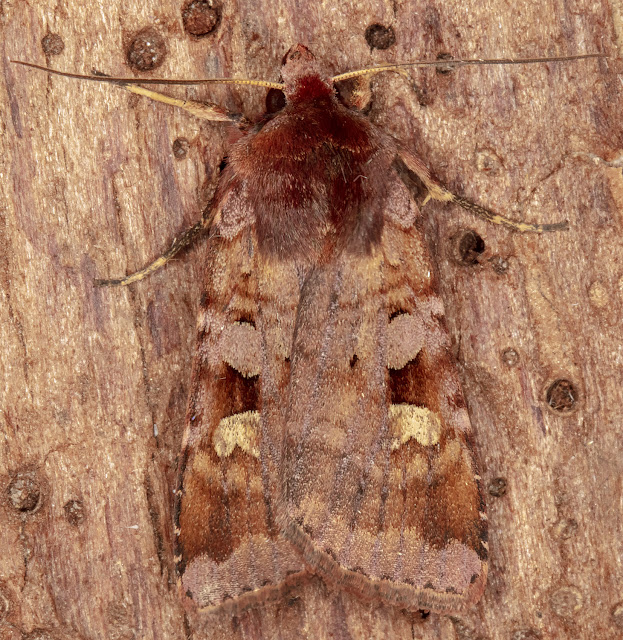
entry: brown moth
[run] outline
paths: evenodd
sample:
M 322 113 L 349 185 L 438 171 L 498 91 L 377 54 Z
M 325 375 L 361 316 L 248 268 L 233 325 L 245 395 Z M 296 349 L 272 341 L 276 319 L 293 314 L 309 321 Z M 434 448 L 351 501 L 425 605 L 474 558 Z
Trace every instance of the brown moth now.
M 132 84 L 130 79 L 114 79 L 129 91 L 184 108 L 201 118 L 233 123 L 243 132 L 232 147 L 214 197 L 201 220 L 154 263 L 138 273 L 105 284 L 129 284 L 149 274 L 205 230 L 210 233 L 205 288 L 198 321 L 198 336 L 176 496 L 175 525 L 180 592 L 189 610 L 229 607 L 238 612 L 260 601 L 280 597 L 284 590 L 315 573 L 334 587 L 406 609 L 457 613 L 480 600 L 487 577 L 487 520 L 469 418 L 454 361 L 430 252 L 422 230 L 422 214 L 410 192 L 415 182 L 431 198 L 458 204 L 489 220 L 523 232 L 562 229 L 566 224 L 534 225 L 509 220 L 449 192 L 433 178 L 423 162 L 361 114 L 367 91 L 356 92 L 350 108 L 336 95 L 334 82 L 394 66 L 330 77 L 305 46 L 297 45 L 287 53 L 282 70 L 283 84 L 239 80 L 285 91 L 286 106 L 254 124 L 215 105 L 173 99 Z
M 182 592 L 196 607 L 217 607 L 232 598 L 236 607 L 277 594 L 283 586 L 313 571 L 339 587 L 409 609 L 458 611 L 478 601 L 484 589 L 487 570 L 487 526 L 482 492 L 473 453 L 473 438 L 435 280 L 430 253 L 422 232 L 419 210 L 401 178 L 405 165 L 417 173 L 431 190 L 439 189 L 421 163 L 358 112 L 339 102 L 331 80 L 307 49 L 299 45 L 288 52 L 282 70 L 287 104 L 281 112 L 252 126 L 232 148 L 214 198 L 207 275 L 177 494 L 176 525 Z

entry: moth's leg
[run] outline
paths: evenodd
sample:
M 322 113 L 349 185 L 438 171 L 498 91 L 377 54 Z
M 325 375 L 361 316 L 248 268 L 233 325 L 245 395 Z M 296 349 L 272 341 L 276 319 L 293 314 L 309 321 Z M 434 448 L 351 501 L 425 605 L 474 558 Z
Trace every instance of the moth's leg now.
M 241 128 L 245 128 L 250 124 L 244 117 L 230 112 L 224 108 L 214 103 L 202 103 L 197 101 L 177 99 L 148 89 L 123 79 L 111 77 L 95 70 L 91 76 L 68 73 L 55 70 L 39 65 L 20 61 L 11 61 L 17 64 L 47 72 L 50 74 L 79 79 L 113 83 L 133 93 L 144 96 L 150 99 L 181 108 L 201 119 L 212 121 L 229 122 Z M 161 80 L 165 84 L 177 84 L 176 81 Z M 237 82 L 232 80 L 215 80 L 215 82 Z M 247 84 L 259 84 L 254 81 L 242 81 Z M 194 84 L 190 82 L 182 84 Z
M 140 270 L 122 278 L 95 280 L 95 286 L 126 286 L 143 279 L 162 267 L 180 251 L 191 244 L 209 228 L 213 217 L 212 210 L 212 203 L 204 210 L 202 219 L 186 231 L 174 241 L 170 248 L 150 264 Z M 145 88 L 141 86 L 129 84 L 122 84 L 123 88 L 133 93 L 144 96 L 150 99 L 180 108 L 201 119 L 212 121 L 228 122 L 244 129 L 248 124 L 247 120 L 241 116 L 232 113 L 220 106 L 213 103 L 205 103 L 189 100 L 178 99 Z
M 421 206 L 431 199 L 447 202 L 452 202 L 480 217 L 495 224 L 499 224 L 520 232 L 535 232 L 540 233 L 548 231 L 566 230 L 569 226 L 567 221 L 550 224 L 532 224 L 512 220 L 470 201 L 463 197 L 454 194 L 448 190 L 432 176 L 429 170 L 419 157 L 400 147 L 398 152 L 396 168 L 400 176 L 405 180 L 404 173 L 404 168 L 415 174 L 424 185 L 428 193 Z
M 201 220 L 187 230 L 173 242 L 169 249 L 151 263 L 142 269 L 127 276 L 115 279 L 98 279 L 93 283 L 97 286 L 126 286 L 143 279 L 162 267 L 183 249 L 190 245 L 209 228 L 213 217 L 212 208 L 212 202 L 203 212 Z M 229 122 L 243 129 L 248 125 L 248 121 L 243 117 L 232 113 L 220 106 L 213 103 L 205 103 L 189 100 L 178 99 L 150 90 L 138 85 L 128 84 L 121 84 L 123 88 L 133 93 L 144 96 L 152 100 L 180 108 L 201 119 L 218 122 Z
M 144 268 L 140 270 L 121 278 L 115 279 L 96 279 L 94 282 L 95 286 L 126 286 L 143 279 L 149 275 L 162 267 L 183 249 L 191 245 L 196 239 L 210 228 L 214 215 L 212 203 L 210 203 L 204 211 L 201 219 L 177 238 L 173 242 L 169 249 Z
M 367 75 L 365 76 L 360 76 L 354 79 L 352 88 L 347 100 L 349 106 L 358 110 L 362 110 L 366 108 L 371 101 L 372 97 L 371 84 L 371 77 Z
M 240 128 L 244 128 L 248 126 L 248 121 L 241 115 L 235 114 L 220 106 L 214 103 L 206 103 L 190 100 L 179 99 L 159 93 L 138 85 L 128 84 L 121 84 L 123 88 L 133 93 L 144 96 L 152 100 L 160 102 L 183 109 L 198 118 L 215 122 L 228 122 Z
M 364 110 L 368 106 L 372 99 L 372 92 L 371 88 L 372 76 L 368 74 L 357 76 L 353 79 L 353 85 L 345 100 L 349 107 L 360 110 Z M 402 76 L 409 81 L 409 75 L 407 71 L 403 69 L 391 69 L 392 72 Z

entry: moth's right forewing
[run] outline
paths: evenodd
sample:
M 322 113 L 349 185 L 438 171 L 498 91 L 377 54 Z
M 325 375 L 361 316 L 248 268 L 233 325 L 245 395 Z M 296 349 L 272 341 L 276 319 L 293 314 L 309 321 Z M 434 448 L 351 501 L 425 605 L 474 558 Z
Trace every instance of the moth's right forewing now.
M 345 252 L 311 272 L 302 289 L 294 341 L 283 472 L 284 497 L 279 516 L 284 533 L 302 553 L 307 563 L 330 582 L 368 598 L 378 598 L 403 608 L 459 611 L 481 598 L 487 573 L 486 516 L 473 453 L 471 429 L 444 319 L 443 304 L 436 289 L 433 264 L 419 224 L 417 209 L 396 175 L 389 179 L 382 239 L 372 252 Z

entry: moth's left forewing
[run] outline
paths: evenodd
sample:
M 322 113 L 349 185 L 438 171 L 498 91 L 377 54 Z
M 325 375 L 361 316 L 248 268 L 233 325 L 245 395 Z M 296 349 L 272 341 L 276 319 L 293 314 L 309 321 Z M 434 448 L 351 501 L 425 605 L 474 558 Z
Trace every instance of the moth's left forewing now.
M 180 590 L 188 612 L 226 610 L 232 613 L 239 613 L 252 606 L 282 597 L 286 590 L 306 577 L 303 563 L 287 541 L 283 539 L 274 520 L 272 490 L 277 484 L 275 469 L 282 438 L 283 420 L 280 414 L 287 384 L 289 351 L 298 293 L 298 281 L 287 264 L 272 268 L 260 259 L 254 246 L 255 237 L 252 229 L 248 226 L 228 237 L 214 237 L 209 248 L 209 266 L 199 318 L 197 345 L 175 505 L 177 560 Z
M 473 454 L 471 429 L 444 319 L 443 304 L 437 293 L 429 250 L 418 225 L 420 214 L 396 174 L 389 177 L 381 243 L 370 254 L 348 251 L 310 275 L 302 291 L 294 342 L 284 463 L 284 506 L 281 525 L 287 537 L 299 548 L 308 563 L 329 580 L 367 597 L 377 597 L 406 608 L 457 612 L 480 598 L 486 581 L 486 515 Z

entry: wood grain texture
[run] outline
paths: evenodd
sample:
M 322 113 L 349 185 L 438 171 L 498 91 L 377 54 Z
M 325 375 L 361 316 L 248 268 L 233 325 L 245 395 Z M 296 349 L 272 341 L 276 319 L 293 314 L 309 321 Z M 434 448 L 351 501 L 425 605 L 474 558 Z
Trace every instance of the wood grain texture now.
M 219 24 L 212 35 L 194 40 L 183 30 L 181 2 L 68 2 L 0 3 L 1 86 L 0 167 L 0 338 L 2 349 L 0 481 L 1 485 L 0 638 L 18 638 L 44 629 L 50 638 L 184 638 L 191 627 L 206 638 L 491 638 L 617 638 L 621 636 L 622 470 L 621 314 L 623 303 L 623 177 L 615 165 L 623 150 L 620 63 L 576 63 L 530 68 L 475 68 L 441 76 L 430 70 L 377 78 L 370 117 L 425 158 L 437 176 L 453 190 L 508 215 L 538 223 L 569 219 L 571 231 L 542 237 L 521 236 L 476 220 L 457 208 L 429 204 L 429 237 L 437 255 L 441 286 L 476 437 L 484 482 L 498 494 L 505 478 L 506 494 L 488 499 L 491 559 L 487 591 L 475 610 L 459 622 L 433 616 L 421 624 L 399 612 L 330 592 L 317 580 L 269 607 L 238 617 L 186 622 L 173 585 L 171 503 L 187 393 L 202 268 L 193 249 L 163 271 L 128 290 L 93 290 L 91 279 L 132 271 L 159 254 L 175 235 L 195 221 L 209 197 L 227 141 L 223 129 L 112 89 L 52 78 L 8 64 L 9 57 L 45 63 L 42 38 L 57 33 L 65 45 L 60 55 L 47 39 L 47 63 L 67 71 L 127 74 L 126 53 L 137 32 L 149 27 L 162 37 L 167 53 L 155 74 L 170 77 L 237 75 L 276 79 L 282 55 L 297 41 L 308 45 L 337 72 L 385 61 L 435 57 L 441 51 L 463 56 L 494 57 L 604 50 L 615 56 L 623 51 L 620 14 L 606 2 L 550 3 L 490 1 L 315 3 L 233 1 L 222 4 Z M 177 95 L 209 99 L 254 117 L 262 112 L 265 93 L 258 89 L 216 87 L 171 91 Z M 557 379 L 569 380 L 575 388 L 573 409 L 562 414 L 547 407 L 546 391 Z M 393 26 L 397 43 L 385 51 L 370 50 L 363 33 L 373 22 Z M 462 262 L 460 240 L 469 228 L 484 240 Z M 186 138 L 189 152 L 178 160 L 173 142 Z

